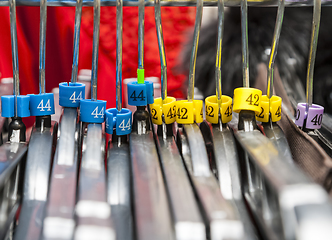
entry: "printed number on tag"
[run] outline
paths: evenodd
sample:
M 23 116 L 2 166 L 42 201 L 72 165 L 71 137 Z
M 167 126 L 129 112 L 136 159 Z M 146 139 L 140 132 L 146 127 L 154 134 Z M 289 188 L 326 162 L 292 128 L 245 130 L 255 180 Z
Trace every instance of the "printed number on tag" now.
M 46 108 L 46 111 L 51 111 L 50 98 L 44 106 L 43 102 L 43 98 L 39 104 L 38 103 L 37 109 L 40 109 L 40 111 L 45 111 Z
M 98 106 L 93 110 L 94 111 L 90 114 L 94 116 L 94 118 L 98 118 L 100 115 L 100 118 L 104 118 L 104 106 L 99 113 L 98 108 Z
M 75 90 L 71 96 L 70 96 L 69 100 L 73 101 L 71 102 L 74 103 L 78 100 L 82 100 L 82 90 L 80 93 L 76 98 L 76 92 Z

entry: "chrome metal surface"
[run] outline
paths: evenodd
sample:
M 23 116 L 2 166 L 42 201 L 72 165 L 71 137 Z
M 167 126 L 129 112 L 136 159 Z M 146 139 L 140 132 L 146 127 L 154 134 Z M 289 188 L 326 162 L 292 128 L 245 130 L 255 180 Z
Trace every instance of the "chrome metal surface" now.
M 218 35 L 217 44 L 216 63 L 215 70 L 216 90 L 217 100 L 219 109 L 221 109 L 222 91 L 222 77 L 221 72 L 222 44 L 223 39 L 224 19 L 224 0 L 218 0 Z
M 134 239 L 133 224 L 131 205 L 134 200 L 131 195 L 131 177 L 130 160 L 129 143 L 123 143 L 119 146 L 115 143 L 110 142 L 108 147 L 107 168 L 107 200 L 111 207 L 111 215 L 113 223 L 115 228 L 116 234 L 116 238 L 119 240 L 129 240 Z
M 276 58 L 279 41 L 282 26 L 283 18 L 284 14 L 285 0 L 279 0 L 278 5 L 278 9 L 276 22 L 274 30 L 273 37 L 270 54 L 268 66 L 267 88 L 267 96 L 270 100 L 273 94 L 273 86 L 274 68 L 275 58 Z
M 94 0 L 94 14 L 93 35 L 93 44 L 92 59 L 92 63 L 91 84 L 91 100 L 96 101 L 97 99 L 97 85 L 98 65 L 98 61 L 99 45 L 100 25 L 100 1 L 102 0 Z
M 155 18 L 157 34 L 158 41 L 159 51 L 161 66 L 161 79 L 160 77 L 161 83 L 161 94 L 162 100 L 165 100 L 167 96 L 167 66 L 165 48 L 164 43 L 162 26 L 161 15 L 160 0 L 155 0 L 154 4 L 155 6 Z
M 144 26 L 145 8 L 145 1 L 143 0 L 138 0 L 138 5 L 139 11 L 138 9 L 139 14 L 138 27 L 138 69 L 144 69 Z
M 122 54 L 123 24 L 123 0 L 117 0 L 116 3 L 117 14 L 116 15 L 117 32 L 116 53 L 116 106 L 118 111 L 120 112 L 122 108 Z
M 176 239 L 183 240 L 205 240 L 206 238 L 205 224 L 196 201 L 193 190 L 191 185 L 179 152 L 173 137 L 167 137 L 166 139 L 161 136 L 155 136 L 162 170 L 166 184 L 167 192 L 169 197 Z
M 316 210 L 321 211 L 328 206 L 332 206 L 327 194 L 322 187 L 314 183 L 293 164 L 289 164 L 290 160 L 285 159 L 285 156 L 280 155 L 277 149 L 271 141 L 257 130 L 249 132 L 239 131 L 237 128 L 236 118 L 233 117 L 234 121 L 230 123 L 239 144 L 243 149 L 240 162 L 245 170 L 242 174 L 243 189 L 245 198 L 251 211 L 263 233 L 264 239 L 302 239 L 297 236 L 303 236 L 308 233 L 302 224 L 309 224 L 314 229 L 322 228 L 319 230 L 325 233 L 332 231 L 329 225 L 332 215 L 325 214 L 321 215 L 317 214 L 314 219 L 304 212 Z
M 314 0 L 313 16 L 312 27 L 311 41 L 310 46 L 308 64 L 307 75 L 306 92 L 306 96 L 307 110 L 308 112 L 308 108 L 312 105 L 313 95 L 313 83 L 314 67 L 316 55 L 317 46 L 318 42 L 318 36 L 320 23 L 321 11 L 321 0 Z
M 47 200 L 51 167 L 54 140 L 56 139 L 57 125 L 53 123 L 51 128 L 34 128 L 30 138 L 26 163 L 24 179 L 23 199 L 22 207 L 20 213 L 18 226 L 16 226 L 14 239 L 18 240 L 31 239 L 39 239 L 41 234 L 42 226 Z
M 174 235 L 172 227 L 168 200 L 156 148 L 151 130 L 142 136 L 134 132 L 132 132 L 130 136 L 130 149 L 132 174 L 134 207 L 135 214 L 136 236 L 138 240 L 153 240 L 174 239 Z
M 102 128 L 102 124 L 88 124 L 87 129 L 87 133 L 83 140 L 82 155 L 78 186 L 78 199 L 75 213 L 77 221 L 74 237 L 75 240 L 99 239 L 108 240 L 115 239 L 115 231 L 113 228 L 111 218 L 111 208 L 107 201 L 105 163 L 104 165 L 105 153 L 105 140 L 103 136 Z
M 20 90 L 19 69 L 18 54 L 17 35 L 16 14 L 16 0 L 9 0 L 10 14 L 10 22 L 11 38 L 12 54 L 13 74 L 13 95 L 15 95 L 14 104 L 14 112 L 16 118 L 17 116 L 17 100 L 16 96 L 20 95 Z
M 213 157 L 209 161 L 215 161 L 217 176 L 222 196 L 235 207 L 243 224 L 245 239 L 255 240 L 259 239 L 256 229 L 249 214 L 242 194 L 241 173 L 235 139 L 231 131 L 226 124 L 222 126 L 222 130 L 217 126 L 211 126 L 208 122 L 203 122 L 200 126 L 206 144 L 209 137 L 212 142 Z
M 243 83 L 243 87 L 247 87 L 247 89 L 250 85 L 249 80 L 249 56 L 248 37 L 248 19 L 247 14 L 248 16 L 247 5 L 247 0 L 241 0 L 241 37 L 242 43 L 241 41 L 242 49 L 242 65 Z
M 45 59 L 46 39 L 46 34 L 47 14 L 47 3 L 46 5 L 47 0 L 40 0 L 40 23 L 39 42 L 39 93 L 45 93 Z
M 286 138 L 283 132 L 277 123 L 271 123 L 273 124 L 268 123 L 264 124 L 262 124 L 264 133 L 270 140 L 274 145 L 278 151 L 279 156 L 280 154 L 280 159 L 283 159 L 291 164 L 293 164 L 294 163 L 290 149 Z
M 80 34 L 81 20 L 82 16 L 82 12 L 83 0 L 77 0 L 76 5 L 75 13 L 74 38 L 74 42 L 73 59 L 72 72 L 71 77 L 71 81 L 72 83 L 76 83 L 77 82 L 78 68 L 79 54 Z
M 198 198 L 206 223 L 208 232 L 207 234 L 211 240 L 218 239 L 243 239 L 244 237 L 243 226 L 236 209 L 229 203 L 223 197 L 216 179 L 213 175 L 209 168 L 209 162 L 203 138 L 199 128 L 196 124 L 184 125 L 184 133 L 191 152 L 190 159 L 191 159 L 194 171 L 189 171 L 189 175 L 196 194 Z M 198 148 L 200 153 L 198 156 L 197 152 L 193 152 L 193 150 Z M 190 141 L 195 138 L 197 140 Z
M 24 143 L 12 143 L 8 142 L 0 146 L 0 216 L 1 214 L 0 223 L 0 239 L 4 239 L 6 235 L 10 229 L 10 225 L 15 221 L 15 217 L 17 213 L 19 202 L 21 199 L 21 193 L 23 177 L 24 165 L 23 163 L 25 155 L 27 151 L 27 145 Z M 8 237 L 12 237 L 10 232 Z
M 192 101 L 193 101 L 194 97 L 195 77 L 196 62 L 199 39 L 199 38 L 201 27 L 203 8 L 203 0 L 197 0 L 196 12 L 195 27 L 194 26 L 193 44 L 190 59 L 189 78 L 188 85 L 187 100 Z
M 75 225 L 74 215 L 76 200 L 76 194 L 79 147 L 80 132 L 79 125 L 77 122 L 77 109 L 71 108 L 64 108 L 62 117 L 59 126 L 57 145 L 53 165 L 50 181 L 48 200 L 45 216 L 43 223 L 43 235 L 42 239 L 72 239 L 73 237 Z
M 161 0 L 161 6 L 196 6 L 197 2 L 196 0 Z M 297 1 L 291 0 L 285 0 L 285 6 L 293 7 L 314 6 L 313 0 L 301 0 Z M 248 6 L 278 6 L 279 0 L 264 0 L 260 1 L 252 0 L 248 0 Z M 48 0 L 47 3 L 48 6 L 76 6 L 76 0 Z M 17 0 L 17 5 L 36 6 L 40 5 L 40 0 Z M 224 0 L 225 6 L 229 7 L 240 6 L 241 4 L 241 0 Z M 116 6 L 116 0 L 101 0 L 101 6 Z M 138 6 L 138 0 L 124 0 L 124 6 Z M 219 0 L 204 0 L 204 6 L 217 6 Z M 94 0 L 83 0 L 83 6 L 93 6 Z M 332 0 L 322 0 L 322 6 L 332 6 Z M 9 6 L 9 0 L 0 0 L 0 6 Z M 145 0 L 145 6 L 154 6 L 154 0 Z

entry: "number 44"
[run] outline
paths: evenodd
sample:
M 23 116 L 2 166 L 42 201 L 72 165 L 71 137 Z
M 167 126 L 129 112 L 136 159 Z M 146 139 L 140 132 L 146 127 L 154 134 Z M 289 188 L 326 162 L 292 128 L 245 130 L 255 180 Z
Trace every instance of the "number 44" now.
M 76 92 L 75 90 L 71 96 L 70 96 L 69 100 L 73 101 L 72 102 L 72 103 L 76 103 L 77 100 L 82 100 L 82 90 L 80 93 L 76 98 Z
M 90 114 L 94 116 L 94 118 L 98 118 L 99 115 L 101 117 L 99 118 L 104 118 L 104 106 L 99 113 L 98 109 L 98 105 L 93 111 L 93 112 Z
M 47 111 L 51 111 L 50 98 L 44 106 L 43 99 L 42 99 L 38 105 L 37 108 L 38 109 L 40 109 L 40 111 L 45 111 L 45 108 Z
M 119 127 L 122 131 L 129 130 L 130 130 L 131 126 L 131 119 L 128 119 L 126 126 L 125 123 L 125 119 L 123 119 L 119 126 Z

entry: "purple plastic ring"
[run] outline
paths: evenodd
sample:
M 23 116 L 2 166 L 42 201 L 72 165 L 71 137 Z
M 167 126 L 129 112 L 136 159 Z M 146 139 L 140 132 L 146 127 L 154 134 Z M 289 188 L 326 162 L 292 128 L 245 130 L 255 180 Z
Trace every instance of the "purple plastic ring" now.
M 324 110 L 324 107 L 321 106 L 316 104 L 312 104 L 309 108 L 307 113 L 306 109 L 307 105 L 306 103 L 299 103 L 297 106 L 295 124 L 299 126 L 299 127 L 303 127 L 305 120 L 306 122 L 306 128 L 309 129 L 318 129 L 321 127 Z

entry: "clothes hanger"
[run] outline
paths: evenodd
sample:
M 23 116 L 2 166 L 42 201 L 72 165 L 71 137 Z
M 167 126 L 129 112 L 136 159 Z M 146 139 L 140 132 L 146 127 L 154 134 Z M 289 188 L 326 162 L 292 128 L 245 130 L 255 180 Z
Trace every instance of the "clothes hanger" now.
M 85 94 L 85 85 L 77 82 L 77 71 L 79 51 L 79 41 L 81 21 L 83 0 L 76 0 L 75 20 L 74 43 L 72 75 L 70 83 L 65 82 L 59 84 L 59 103 L 63 108 L 63 112 L 59 122 L 57 137 L 57 143 L 50 180 L 47 205 L 42 223 L 42 235 L 41 239 L 53 239 L 57 238 L 68 239 L 73 239 L 75 224 L 74 216 L 76 199 L 78 167 L 81 145 L 81 132 L 82 125 L 79 121 L 77 108 L 79 107 L 80 100 L 84 98 Z M 58 201 L 59 192 L 62 192 L 62 200 Z M 66 186 L 66 191 L 63 191 L 63 186 Z

